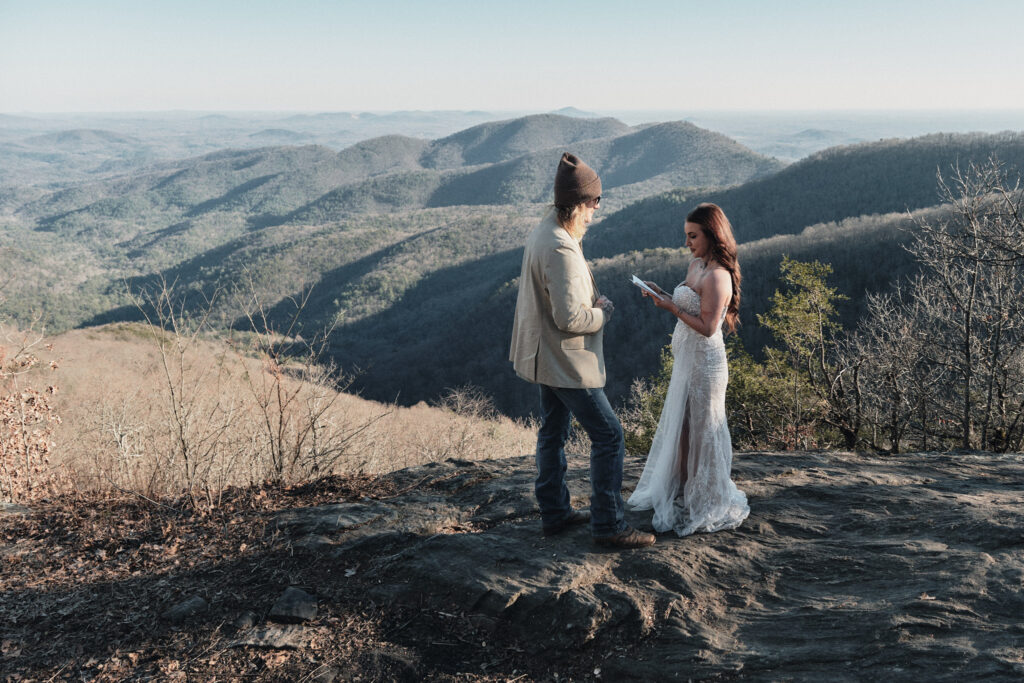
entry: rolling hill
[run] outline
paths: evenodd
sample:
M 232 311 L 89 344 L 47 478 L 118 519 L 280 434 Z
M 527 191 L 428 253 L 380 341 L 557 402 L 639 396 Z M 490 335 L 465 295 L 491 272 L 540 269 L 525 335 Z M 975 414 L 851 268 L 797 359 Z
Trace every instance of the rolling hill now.
M 68 239 L 107 267 L 112 290 L 122 287 L 122 279 L 173 271 L 188 281 L 202 276 L 187 271 L 188 264 L 221 260 L 240 244 L 258 243 L 265 228 L 300 235 L 307 226 L 349 223 L 363 215 L 406 213 L 416 210 L 450 208 L 453 218 L 461 212 L 455 206 L 525 206 L 549 200 L 552 170 L 563 148 L 550 147 L 500 161 L 532 145 L 573 144 L 599 168 L 607 167 L 608 211 L 632 198 L 674 186 L 734 184 L 778 168 L 777 163 L 754 154 L 726 138 L 685 123 L 631 128 L 611 119 L 577 119 L 554 115 L 542 115 L 475 127 L 435 142 L 394 135 L 368 140 L 337 152 L 323 146 L 279 147 L 223 151 L 181 161 L 153 164 L 146 172 L 81 184 L 40 196 L 15 207 L 19 192 L 2 197 L 11 215 L 9 231 L 50 233 L 44 250 L 59 254 Z M 449 169 L 429 168 L 441 157 L 475 162 L 496 161 Z M 533 207 L 524 209 L 532 217 L 537 213 Z
M 94 129 L 75 129 L 56 132 L 30 137 L 22 141 L 23 146 L 42 148 L 58 147 L 66 151 L 77 151 L 103 149 L 110 145 L 135 145 L 141 142 L 136 138 L 110 131 Z
M 712 191 L 677 190 L 643 200 L 603 222 L 587 240 L 594 256 L 610 256 L 628 249 L 678 246 L 685 214 L 700 201 L 712 201 L 723 207 L 732 222 L 738 242 L 747 242 L 779 234 L 794 234 L 811 225 L 864 215 L 908 211 L 938 204 L 936 173 L 948 174 L 952 166 L 983 162 L 994 154 L 1010 168 L 1024 169 L 1024 133 L 954 135 L 938 134 L 904 140 L 890 140 L 828 149 L 787 167 L 777 173 L 728 189 Z
M 611 118 L 585 119 L 549 114 L 541 114 L 505 121 L 481 124 L 432 143 L 423 160 L 423 167 L 441 169 L 497 163 L 542 150 L 575 145 L 586 140 L 623 136 L 631 132 L 629 126 Z

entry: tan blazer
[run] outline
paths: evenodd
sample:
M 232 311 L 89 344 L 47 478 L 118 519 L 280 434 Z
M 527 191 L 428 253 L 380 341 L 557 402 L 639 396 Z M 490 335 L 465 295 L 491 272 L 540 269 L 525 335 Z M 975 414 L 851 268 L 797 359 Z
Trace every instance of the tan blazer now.
M 529 382 L 564 388 L 599 388 L 604 386 L 606 379 L 603 351 L 603 327 L 606 321 L 604 311 L 594 306 L 599 294 L 579 243 L 559 226 L 552 209 L 527 238 L 523 257 L 511 344 L 510 358 L 518 375 Z

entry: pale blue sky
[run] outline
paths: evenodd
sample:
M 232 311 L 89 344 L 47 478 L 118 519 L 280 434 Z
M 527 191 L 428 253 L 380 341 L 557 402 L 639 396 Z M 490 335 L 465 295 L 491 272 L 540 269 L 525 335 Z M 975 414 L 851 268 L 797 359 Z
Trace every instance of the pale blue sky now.
M 1024 39 L 1024 3 L 1019 0 L 801 0 L 603 1 L 461 0 L 271 1 L 261 0 L 0 0 L 0 112 L 172 110 L 383 110 L 412 109 L 548 110 L 568 106 L 597 110 L 990 109 L 1024 109 Z

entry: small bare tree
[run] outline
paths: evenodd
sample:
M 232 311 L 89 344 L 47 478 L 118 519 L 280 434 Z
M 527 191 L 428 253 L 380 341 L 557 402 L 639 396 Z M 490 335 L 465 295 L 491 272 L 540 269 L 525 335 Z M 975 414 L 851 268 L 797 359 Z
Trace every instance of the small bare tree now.
M 217 503 L 226 471 L 233 469 L 236 461 L 249 455 L 243 429 L 237 428 L 244 415 L 241 399 L 227 388 L 231 376 L 233 352 L 223 344 L 212 359 L 198 350 L 205 337 L 211 332 L 209 319 L 217 293 L 204 298 L 197 314 L 189 304 L 189 298 L 179 294 L 174 284 L 161 281 L 157 287 L 133 294 L 135 304 L 147 321 L 158 355 L 164 393 L 161 446 L 167 448 L 167 452 L 155 451 L 154 458 L 166 460 L 167 469 L 175 474 L 188 503 L 194 507 L 203 504 L 211 506 Z
M 306 339 L 300 333 L 300 320 L 312 290 L 304 289 L 298 297 L 290 299 L 294 308 L 283 330 L 277 329 L 250 278 L 245 298 L 238 301 L 248 322 L 251 336 L 247 351 L 259 360 L 260 370 L 244 369 L 244 376 L 256 409 L 259 439 L 269 459 L 270 478 L 276 481 L 292 481 L 331 474 L 340 460 L 356 455 L 360 435 L 382 415 L 358 425 L 350 424 L 335 407 L 339 397 L 350 385 L 352 380 L 341 373 L 338 367 L 325 358 L 331 328 Z
M 906 294 L 907 289 L 897 289 L 894 293 L 868 296 L 868 315 L 849 343 L 855 347 L 863 362 L 865 417 L 872 427 L 871 446 L 875 449 L 900 453 L 906 439 L 915 437 L 920 448 L 927 450 L 930 445 L 929 438 L 935 430 L 934 414 L 938 413 L 935 387 L 940 386 L 946 375 L 946 367 L 929 361 L 925 348 L 928 343 L 928 327 L 929 315 L 921 299 Z M 911 291 L 921 289 L 921 277 L 917 276 L 908 287 Z M 880 442 L 877 435 L 880 430 L 888 444 Z
M 940 397 L 952 403 L 945 416 L 955 422 L 960 447 L 1005 450 L 1020 443 L 1024 354 L 1024 200 L 1019 178 L 1011 184 L 1003 164 L 992 158 L 984 164 L 970 164 L 967 169 L 954 168 L 948 178 L 939 176 L 940 195 L 952 208 L 942 219 L 916 220 L 911 251 L 923 267 L 923 277 L 912 292 L 919 312 L 927 317 L 928 342 L 922 350 L 931 363 L 944 369 L 954 380 L 950 392 L 940 392 Z

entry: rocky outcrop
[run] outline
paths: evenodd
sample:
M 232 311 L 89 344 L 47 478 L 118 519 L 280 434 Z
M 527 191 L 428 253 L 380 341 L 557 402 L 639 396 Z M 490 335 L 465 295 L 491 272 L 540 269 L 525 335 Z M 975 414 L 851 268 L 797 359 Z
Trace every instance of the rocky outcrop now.
M 542 536 L 532 491 L 533 467 L 530 457 L 470 463 L 453 461 L 396 472 L 399 493 L 387 499 L 284 511 L 275 523 L 297 552 L 328 556 L 347 573 L 373 576 L 372 596 L 379 604 L 426 603 L 439 615 L 461 614 L 482 628 L 514 634 L 539 658 L 589 649 L 605 680 L 720 677 L 856 680 L 867 678 L 1005 677 L 1024 676 L 1024 458 L 1019 455 L 965 454 L 912 454 L 882 457 L 842 453 L 737 454 L 733 477 L 750 498 L 752 514 L 738 530 L 683 538 L 661 534 L 653 548 L 607 553 L 593 545 L 585 526 L 548 538 Z M 586 507 L 589 491 L 585 459 L 576 459 L 569 473 L 574 505 Z M 625 482 L 636 482 L 642 461 L 627 462 Z M 649 513 L 627 513 L 630 523 L 649 528 Z M 617 656 L 623 642 L 634 644 L 629 658 Z

